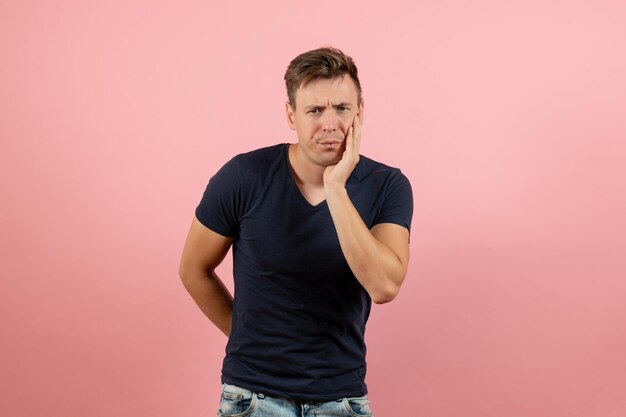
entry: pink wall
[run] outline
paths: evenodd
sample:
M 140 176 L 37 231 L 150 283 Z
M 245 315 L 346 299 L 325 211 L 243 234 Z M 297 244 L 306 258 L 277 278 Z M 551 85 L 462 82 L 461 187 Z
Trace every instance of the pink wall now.
M 375 307 L 368 327 L 370 395 L 376 416 L 614 417 L 626 415 L 626 187 L 626 76 L 626 5 L 617 1 L 496 1 L 384 2 L 384 7 L 355 2 L 275 1 L 269 6 L 193 1 L 13 1 L 0 4 L 0 181 L 1 189 L 0 416 L 214 416 L 218 401 L 220 367 L 226 339 L 204 317 L 178 280 L 178 261 L 193 212 L 209 177 L 234 153 L 296 139 L 283 118 L 283 72 L 291 58 L 308 49 L 331 43 L 356 57 L 367 107 L 361 153 L 402 168 L 413 183 L 415 199 L 411 269 L 399 297 L 391 304 Z M 231 285 L 229 260 L 220 272 Z

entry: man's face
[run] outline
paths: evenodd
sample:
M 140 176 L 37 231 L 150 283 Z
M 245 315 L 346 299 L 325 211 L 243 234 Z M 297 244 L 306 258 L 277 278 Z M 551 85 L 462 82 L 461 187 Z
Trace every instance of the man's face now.
M 344 75 L 343 77 L 331 79 L 316 79 L 298 89 L 296 95 L 296 109 L 295 111 L 287 101 L 286 108 L 289 126 L 297 132 L 299 146 L 298 150 L 310 161 L 317 165 L 324 166 L 335 164 L 340 160 L 345 149 L 346 134 L 353 121 L 354 116 L 358 114 L 362 120 L 363 99 L 360 106 L 357 105 L 357 91 L 353 81 L 349 75 Z

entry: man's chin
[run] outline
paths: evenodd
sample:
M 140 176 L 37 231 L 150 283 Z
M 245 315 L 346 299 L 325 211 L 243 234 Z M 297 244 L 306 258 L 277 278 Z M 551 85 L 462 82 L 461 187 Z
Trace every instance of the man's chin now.
M 319 159 L 319 164 L 323 166 L 328 166 L 335 165 L 341 160 L 343 152 L 342 152 L 338 154 L 340 155 L 323 155 L 323 157 Z
M 320 160 L 322 160 L 324 165 L 328 166 L 337 164 L 342 158 L 345 150 L 345 145 L 340 148 L 323 152 L 320 156 Z

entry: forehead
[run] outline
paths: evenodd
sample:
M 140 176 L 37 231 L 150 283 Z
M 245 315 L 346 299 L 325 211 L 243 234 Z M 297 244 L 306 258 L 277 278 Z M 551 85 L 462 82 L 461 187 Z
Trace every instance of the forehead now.
M 300 86 L 296 94 L 296 102 L 298 105 L 319 104 L 327 103 L 329 100 L 331 103 L 340 102 L 348 102 L 357 103 L 357 91 L 354 83 L 350 76 L 346 74 L 345 76 L 329 79 L 315 79 L 303 86 Z

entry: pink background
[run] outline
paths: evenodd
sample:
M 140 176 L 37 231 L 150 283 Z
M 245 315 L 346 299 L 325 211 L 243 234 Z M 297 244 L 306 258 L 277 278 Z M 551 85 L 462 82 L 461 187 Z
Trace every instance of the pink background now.
M 220 370 L 226 339 L 201 313 L 178 279 L 178 261 L 193 213 L 209 177 L 233 154 L 280 142 L 295 142 L 282 113 L 286 95 L 282 78 L 288 62 L 300 52 L 331 43 L 354 57 L 359 67 L 366 107 L 362 154 L 401 168 L 412 182 L 415 199 L 410 272 L 396 301 L 373 309 L 367 332 L 370 399 L 376 416 L 481 417 L 563 416 L 614 417 L 626 416 L 626 121 L 626 5 L 618 1 L 385 1 L 383 6 L 349 2 L 244 2 L 142 1 L 4 1 L 0 7 L 1 266 L 0 317 L 0 416 L 214 416 L 218 403 Z M 231 286 L 231 261 L 227 258 L 219 272 Z

